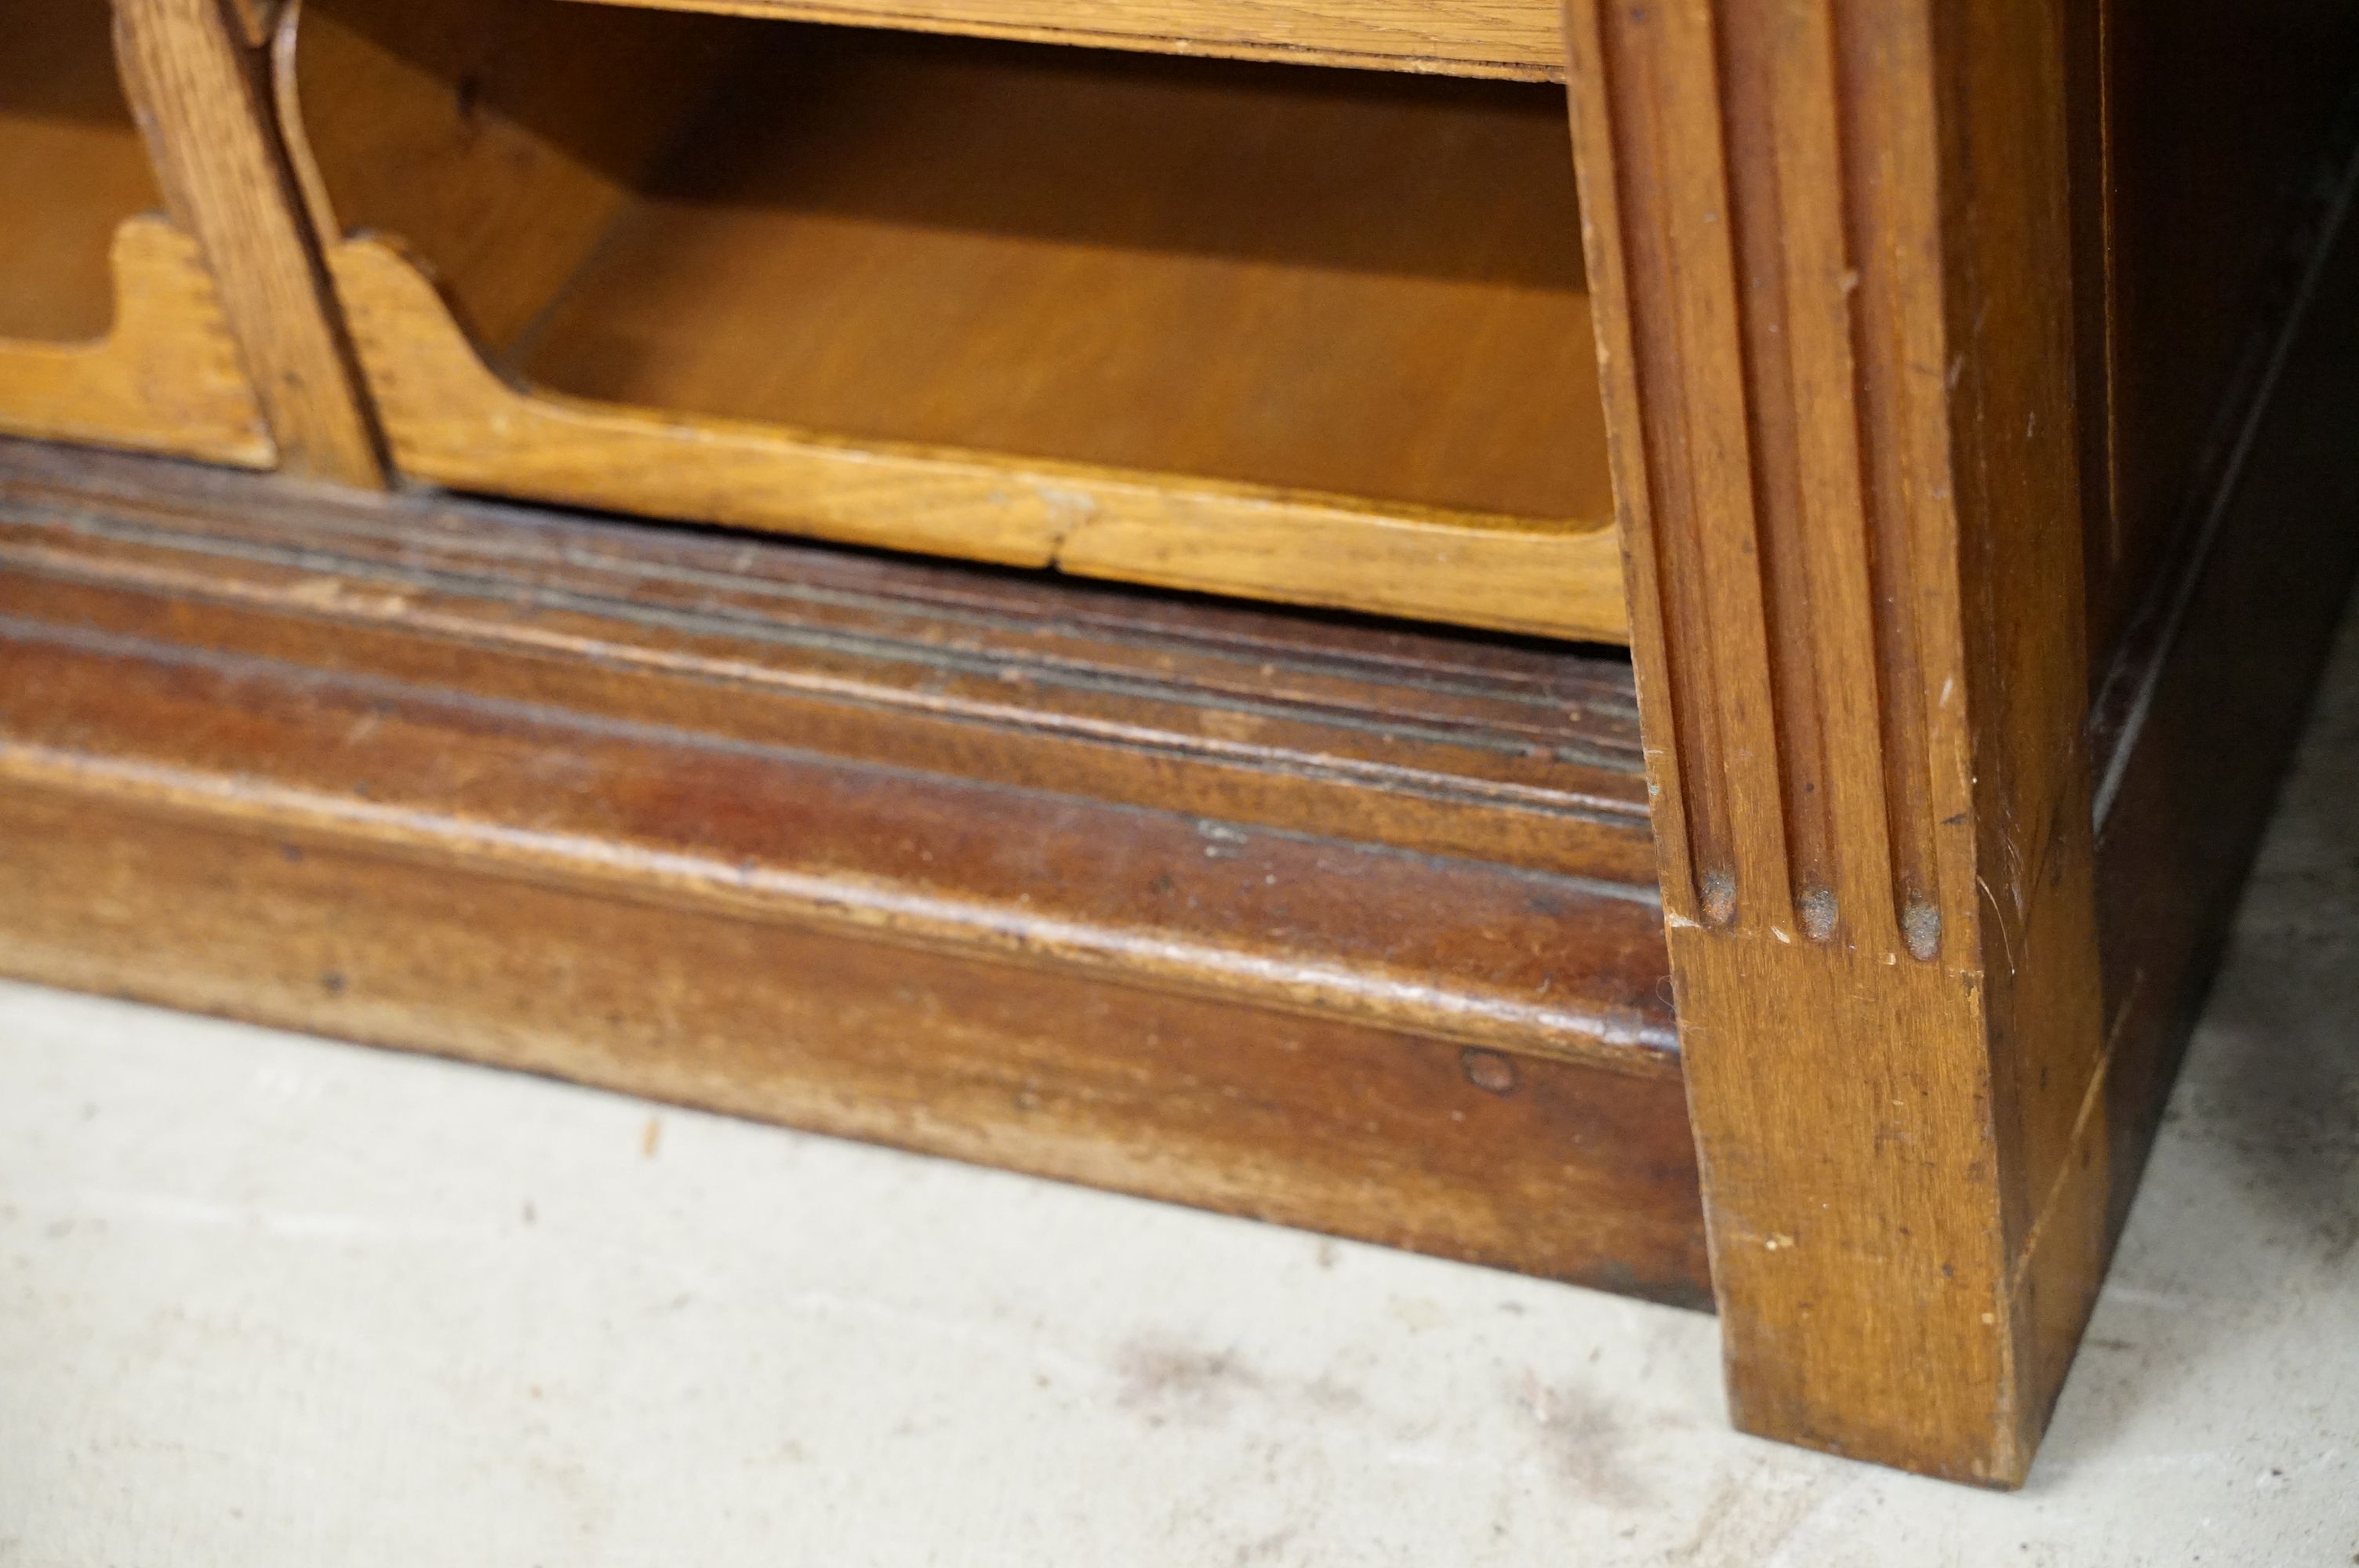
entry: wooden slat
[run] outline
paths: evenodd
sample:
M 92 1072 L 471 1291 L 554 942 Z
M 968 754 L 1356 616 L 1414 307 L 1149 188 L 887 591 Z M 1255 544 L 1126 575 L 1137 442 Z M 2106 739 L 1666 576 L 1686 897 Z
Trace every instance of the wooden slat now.
M 1563 54 L 1561 12 L 1550 0 L 1155 0 L 1146 5 L 1121 0 L 605 0 L 616 4 L 1166 52 L 1532 81 L 1562 80 Z
M 981 458 L 951 451 L 828 439 L 744 420 L 659 417 L 655 411 L 517 391 L 486 370 L 421 273 L 386 244 L 361 239 L 339 245 L 332 259 L 378 406 L 404 471 L 447 486 L 1150 583 L 1543 633 L 1620 641 L 1623 616 L 1618 546 L 1606 527 L 1560 533 L 1408 508 L 1379 509 L 1167 476 Z

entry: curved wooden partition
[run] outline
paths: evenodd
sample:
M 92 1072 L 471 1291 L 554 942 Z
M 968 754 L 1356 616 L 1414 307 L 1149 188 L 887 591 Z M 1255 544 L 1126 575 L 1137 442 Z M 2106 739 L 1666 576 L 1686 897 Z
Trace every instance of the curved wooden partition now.
M 278 105 L 343 307 L 397 467 L 412 478 L 477 491 L 1277 600 L 1608 642 L 1625 637 L 1620 568 L 1562 102 L 1549 88 L 1045 49 L 533 0 L 309 0 L 278 33 Z
M 256 468 L 271 467 L 276 451 L 196 243 L 153 210 L 161 203 L 141 139 L 115 78 L 106 6 L 38 6 L 19 1 L 0 5 L 8 42 L 0 51 L 0 431 L 60 440 L 139 449 Z

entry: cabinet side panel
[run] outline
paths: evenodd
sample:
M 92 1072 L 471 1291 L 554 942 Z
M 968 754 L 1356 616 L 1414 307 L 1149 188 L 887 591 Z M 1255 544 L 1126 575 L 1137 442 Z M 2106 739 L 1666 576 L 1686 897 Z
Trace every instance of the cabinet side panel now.
M 2175 591 L 2187 546 L 2256 396 L 2299 269 L 2288 250 L 2316 199 L 2315 175 L 2342 98 L 2359 70 L 2359 9 L 2335 0 L 2265 0 L 2228 7 L 2199 0 L 2102 1 L 2091 47 L 2093 80 L 2076 108 L 2087 143 L 2075 194 L 2082 277 L 2102 280 L 2095 299 L 2082 289 L 2083 375 L 2090 406 L 2105 412 L 2091 450 L 2093 491 L 2104 496 L 2086 539 L 2093 676 L 2104 681 L 2143 606 Z

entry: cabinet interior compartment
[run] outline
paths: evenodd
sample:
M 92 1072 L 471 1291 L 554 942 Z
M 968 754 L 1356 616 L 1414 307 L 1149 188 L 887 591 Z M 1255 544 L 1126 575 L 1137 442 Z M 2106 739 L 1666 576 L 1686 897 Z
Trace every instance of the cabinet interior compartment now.
M 1269 598 L 1618 640 L 1621 611 L 1600 403 L 1562 92 L 1551 86 L 1147 55 L 531 0 L 310 0 L 280 38 L 280 103 L 333 268 L 397 461 L 415 476 L 470 488 Z
M 0 432 L 168 452 L 255 467 L 269 466 L 275 452 L 198 246 L 168 218 L 144 143 L 116 73 L 108 6 L 100 0 L 0 0 Z

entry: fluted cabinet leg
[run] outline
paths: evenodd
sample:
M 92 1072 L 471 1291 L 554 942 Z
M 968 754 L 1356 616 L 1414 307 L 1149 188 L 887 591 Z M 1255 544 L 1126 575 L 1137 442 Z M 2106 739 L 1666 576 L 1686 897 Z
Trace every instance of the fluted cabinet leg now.
M 1571 0 L 1569 72 L 1678 1007 L 1735 1419 L 1749 1431 L 1916 1470 L 1999 1486 L 2021 1479 L 2093 1297 L 2104 1260 L 2102 1035 L 2093 897 L 2061 24 L 2054 0 Z

